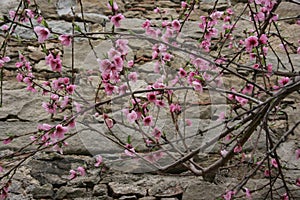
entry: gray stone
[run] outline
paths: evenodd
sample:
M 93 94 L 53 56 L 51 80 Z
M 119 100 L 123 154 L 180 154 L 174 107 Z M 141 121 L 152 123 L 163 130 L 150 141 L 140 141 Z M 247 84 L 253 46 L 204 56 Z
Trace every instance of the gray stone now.
M 147 191 L 146 188 L 141 187 L 132 185 L 130 184 L 122 184 L 114 182 L 112 182 L 108 184 L 109 187 L 112 192 L 113 197 L 120 197 L 125 195 L 131 195 L 133 194 L 139 196 L 137 197 L 142 197 L 147 195 Z
M 64 187 L 59 188 L 59 190 L 57 191 L 55 199 L 74 198 L 78 198 L 83 197 L 85 198 L 91 195 L 92 194 L 87 193 L 85 188 L 77 188 L 62 186 Z
M 94 186 L 93 191 L 93 196 L 107 196 L 108 192 L 107 189 L 107 185 L 103 184 L 98 184 Z
M 46 18 L 55 18 L 57 19 L 59 17 L 57 13 L 57 8 L 56 6 L 58 2 L 58 0 L 50 0 L 52 1 L 46 0 L 39 0 L 38 2 L 39 8 L 41 11 L 42 15 Z
M 148 190 L 149 195 L 154 196 L 158 198 L 174 198 L 174 197 L 182 195 L 183 191 L 183 189 L 177 181 L 173 181 L 175 182 L 166 182 L 162 184 L 162 183 L 155 185 L 154 185 Z
M 186 189 L 183 195 L 182 199 L 185 200 L 200 200 L 215 199 L 221 195 L 224 191 L 223 191 L 222 187 L 219 186 L 211 183 L 205 182 L 200 182 L 194 183 L 193 181 Z
M 155 197 L 151 197 L 150 196 L 148 197 L 144 197 L 138 199 L 140 200 L 156 200 L 156 198 Z
M 57 4 L 56 5 L 57 12 L 59 16 L 68 15 L 72 15 L 72 11 L 71 8 L 77 5 L 76 0 L 58 0 Z
M 11 9 L 12 10 L 16 9 L 19 3 L 18 1 L 4 0 L 1 1 L 0 14 L 1 16 L 6 15 L 8 15 L 8 13 Z
M 135 195 L 132 195 L 128 196 L 122 196 L 119 198 L 117 199 L 122 200 L 137 200 L 137 197 Z
M 54 194 L 53 190 L 53 186 L 50 184 L 46 184 L 39 187 L 35 187 L 37 188 L 33 189 L 32 193 L 33 197 L 38 199 L 45 198 L 52 198 L 53 194 Z
M 280 19 L 288 18 L 293 17 L 297 17 L 299 15 L 300 5 L 291 2 L 287 2 L 283 1 L 284 2 L 281 2 L 276 11 L 276 14 L 278 14 Z M 293 22 L 297 20 L 295 19 L 291 20 L 287 20 L 290 22 Z
M 50 117 L 50 115 L 41 107 L 44 100 L 39 98 L 35 98 L 29 102 L 25 103 L 22 108 L 17 115 L 19 119 L 26 121 L 33 121 L 35 122 L 48 120 Z

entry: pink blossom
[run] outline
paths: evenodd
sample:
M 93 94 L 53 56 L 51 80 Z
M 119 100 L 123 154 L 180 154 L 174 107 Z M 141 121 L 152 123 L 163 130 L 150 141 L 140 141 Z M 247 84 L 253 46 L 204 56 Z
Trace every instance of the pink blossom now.
M 50 66 L 53 71 L 60 72 L 62 71 L 62 62 L 60 58 L 60 55 L 59 54 L 55 56 L 51 53 L 49 55 L 45 57 L 46 63 L 46 64 L 50 65 Z
M 296 181 L 296 186 L 300 187 L 300 178 L 297 178 Z
M 264 46 L 263 49 L 263 54 L 265 57 L 268 53 L 268 47 Z
M 66 46 L 70 46 L 72 40 L 72 36 L 70 35 L 69 35 L 63 34 L 65 35 L 60 35 L 59 38 L 60 42 L 61 40 L 62 45 Z
M 55 130 L 53 134 L 53 138 L 56 139 L 64 139 L 64 135 L 68 130 L 68 128 L 63 126 L 60 124 L 58 124 L 55 128 Z
M 170 25 L 170 22 L 168 21 L 162 21 L 162 27 L 164 28 Z
M 73 170 L 70 170 L 70 174 L 69 179 L 71 180 L 75 178 L 76 178 L 77 174 L 75 170 L 71 169 Z
M 101 155 L 97 155 L 99 156 L 96 156 L 96 162 L 94 166 L 97 167 L 98 167 L 102 164 L 103 160 L 102 156 Z
M 185 123 L 187 126 L 191 126 L 192 125 L 192 121 L 189 119 L 187 119 L 186 118 Z
M 129 49 L 128 44 L 128 40 L 124 39 L 118 39 L 116 42 L 116 47 L 118 47 L 118 51 L 123 55 L 127 54 Z
M 254 64 L 252 67 L 255 69 L 259 69 L 260 67 L 260 65 L 258 64 Z
M 111 95 L 116 91 L 116 87 L 108 83 L 106 84 L 104 84 L 104 88 L 105 92 L 107 95 Z
M 216 20 L 221 18 L 224 12 L 216 11 L 214 12 L 210 15 L 210 17 L 211 19 Z
M 243 94 L 251 94 L 253 90 L 253 87 L 255 87 L 251 84 L 249 83 L 248 82 L 242 91 Z
M 170 106 L 170 112 L 180 112 L 181 110 L 181 106 L 178 104 L 174 104 L 173 102 Z
M 82 105 L 76 102 L 74 102 L 75 108 L 77 113 L 79 113 L 81 110 Z
M 247 52 L 251 52 L 254 47 L 258 46 L 259 42 L 258 44 L 258 38 L 255 36 L 251 36 L 249 37 L 245 40 L 245 44 Z
M 66 91 L 69 93 L 67 94 L 73 94 L 75 90 L 76 86 L 74 85 L 69 85 L 66 87 Z
M 158 128 L 154 128 L 154 129 L 153 133 L 152 133 L 156 140 L 159 140 L 160 139 L 162 134 L 160 130 Z
M 170 61 L 173 56 L 172 55 L 168 53 L 164 53 L 163 56 L 163 60 L 166 61 Z
M 138 77 L 138 74 L 135 72 L 130 72 L 132 73 L 128 74 L 128 79 L 133 82 L 136 82 Z
M 226 11 L 228 15 L 231 15 L 235 13 L 233 12 L 232 8 L 228 8 Z
M 131 60 L 129 62 L 128 60 L 128 64 L 127 62 L 129 68 L 132 68 L 134 66 L 134 62 L 135 61 Z
M 68 124 L 68 125 L 70 128 L 74 128 L 76 126 L 76 122 L 75 119 L 72 119 Z
M 25 9 L 26 13 L 27 16 L 32 19 L 34 18 L 34 12 L 33 11 L 29 9 Z
M 68 104 L 69 100 L 69 96 L 65 96 L 63 100 L 60 105 L 61 108 L 65 108 Z
M 61 154 L 63 154 L 63 150 L 61 146 L 57 144 L 55 144 L 52 148 L 53 151 L 58 152 Z M 47 145 L 49 145 L 48 143 Z
M 118 89 L 119 93 L 119 95 L 121 95 L 125 94 L 127 89 L 128 89 L 128 87 L 126 83 L 125 83 L 121 85 L 120 85 Z
M 278 81 L 278 82 L 280 86 L 283 86 L 287 84 L 290 80 L 290 78 L 288 77 L 284 77 L 282 78 Z
M 115 11 L 117 11 L 119 9 L 117 4 L 114 0 L 113 4 L 113 8 L 110 3 L 107 3 L 108 10 L 109 9 Z
M 298 160 L 300 157 L 300 149 L 297 149 L 295 152 L 296 156 L 296 160 Z
M 222 113 L 221 111 L 218 117 L 217 121 L 223 121 L 225 118 L 225 112 L 222 111 Z
M 283 200 L 289 200 L 289 197 L 287 193 L 284 193 L 283 196 Z
M 4 171 L 2 167 L 0 165 L 0 173 L 2 173 Z
M 2 57 L 4 58 L 0 58 L 0 67 L 1 69 L 4 65 L 4 63 L 10 62 L 11 58 L 10 60 L 10 57 Z
M 2 26 L 1 27 L 1 28 L 3 31 L 7 31 L 9 28 L 9 26 L 5 24 Z
M 186 77 L 187 76 L 187 72 L 182 68 L 180 68 L 178 73 L 181 78 Z
M 259 42 L 262 44 L 267 44 L 268 39 L 266 35 L 264 34 L 262 34 L 259 39 Z
M 187 8 L 187 3 L 185 1 L 181 1 L 181 7 L 183 8 Z
M 252 199 L 252 197 L 249 189 L 247 188 L 245 188 L 246 196 L 248 199 Z
M 267 169 L 264 171 L 265 178 L 266 177 L 272 176 L 271 175 L 271 171 Z
M 84 168 L 80 166 L 80 167 L 77 168 L 77 170 L 81 176 L 85 176 L 86 173 Z
M 254 17 L 255 21 L 264 21 L 265 19 L 265 14 L 263 12 L 259 12 L 256 14 L 254 14 Z
M 114 56 L 113 60 L 114 66 L 113 68 L 112 66 L 112 70 L 114 70 L 114 69 L 119 72 L 122 71 L 123 67 L 123 59 L 119 56 Z
M 114 25 L 116 27 L 120 27 L 120 21 L 126 18 L 120 13 L 116 15 L 111 17 L 111 21 Z
M 160 13 L 160 10 L 157 6 L 154 10 L 154 13 Z
M 277 159 L 272 158 L 274 159 L 271 159 L 271 164 L 276 168 L 278 168 L 278 164 L 276 160 Z
M 59 98 L 60 97 L 56 94 L 51 94 L 50 98 L 54 101 L 57 101 Z
M 126 144 L 125 148 L 126 148 L 124 152 L 125 154 L 126 155 L 132 157 L 136 156 L 135 155 L 135 150 L 131 144 Z
M 276 22 L 278 19 L 278 14 L 274 14 L 274 16 L 269 20 L 270 24 L 272 22 Z
M 100 69 L 99 67 L 100 72 L 104 73 L 108 73 L 111 69 L 113 65 L 110 60 L 106 59 L 102 60 L 98 60 L 98 61 L 100 65 Z
M 230 22 L 231 18 L 230 16 L 226 16 L 223 21 L 226 22 Z M 233 27 L 231 25 L 227 25 L 225 29 L 225 30 L 229 30 Z M 224 29 L 224 25 L 225 25 L 224 23 L 223 27 Z
M 132 111 L 128 114 L 127 115 L 127 120 L 131 123 L 133 123 L 137 120 L 138 116 L 137 114 L 134 110 Z
M 161 100 L 156 100 L 155 103 L 156 106 L 161 107 L 165 107 L 165 102 Z
M 51 129 L 53 127 L 51 125 L 47 124 L 39 124 L 37 128 L 39 129 L 37 130 L 46 131 L 47 131 Z
M 6 144 L 4 145 L 11 143 L 13 139 L 11 138 L 13 137 L 8 137 L 10 138 L 7 138 L 3 140 L 3 144 Z
M 50 34 L 50 32 L 47 28 L 39 26 L 36 26 L 34 29 L 34 30 L 38 37 L 38 42 L 41 43 L 42 43 L 49 38 Z
M 149 92 L 151 93 L 147 93 L 147 98 L 149 102 L 155 102 L 156 100 L 156 94 L 153 92 Z
M 288 48 L 287 44 L 281 44 L 283 43 L 279 44 L 279 46 L 283 51 L 284 49 L 284 51 L 288 49 Z
M 15 18 L 16 14 L 17 13 L 13 10 L 10 10 L 9 13 L 9 15 L 11 19 Z
M 234 149 L 234 153 L 240 153 L 242 150 L 242 146 L 241 145 L 237 145 Z
M 228 192 L 224 195 L 223 196 L 224 199 L 227 200 L 231 200 L 235 193 L 234 191 L 226 191 Z
M 210 51 L 209 47 L 210 49 L 211 43 L 207 40 L 203 40 L 201 43 L 200 47 L 206 52 L 209 52 Z
M 177 20 L 173 20 L 172 23 L 171 23 L 174 30 L 179 31 L 181 27 L 180 22 Z
M 9 190 L 9 184 L 7 184 L 1 188 L 0 193 L 0 199 L 3 200 L 7 199 Z
M 112 119 L 107 116 L 108 117 L 104 117 L 105 123 L 109 129 L 113 128 L 114 124 L 114 123 L 113 119 Z
M 192 83 L 195 90 L 200 92 L 201 94 L 203 92 L 203 88 L 202 84 L 198 81 L 193 81 Z
M 224 149 L 220 151 L 221 156 L 224 157 L 228 154 L 228 151 Z
M 144 126 L 152 126 L 153 122 L 153 120 L 152 116 L 148 116 L 143 119 Z
M 298 47 L 297 50 L 297 54 L 300 54 L 300 47 Z
M 164 155 L 164 153 L 160 151 L 158 152 L 147 154 L 148 155 L 144 157 L 146 160 L 152 163 L 156 162 L 161 159 Z
M 56 113 L 57 105 L 54 103 L 52 104 L 44 102 L 43 101 L 42 106 L 49 114 L 55 114 Z
M 151 24 L 151 21 L 147 19 L 146 20 L 144 23 L 143 21 L 142 28 L 146 29 L 150 28 Z
M 267 72 L 268 70 L 267 77 L 271 77 L 271 76 L 273 72 L 273 66 L 270 62 L 267 66 Z
M 41 24 L 42 20 L 43 22 L 43 17 L 41 16 L 40 15 L 37 19 L 37 23 L 40 24 Z
M 243 106 L 248 103 L 248 99 L 244 98 L 240 96 L 235 96 L 235 98 L 237 101 L 238 102 L 239 102 L 241 106 Z

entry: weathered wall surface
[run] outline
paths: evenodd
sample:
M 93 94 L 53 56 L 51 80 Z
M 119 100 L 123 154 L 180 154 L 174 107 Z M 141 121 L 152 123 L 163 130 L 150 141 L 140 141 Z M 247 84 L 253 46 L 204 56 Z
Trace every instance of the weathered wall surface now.
M 93 166 L 94 160 L 79 136 L 74 136 L 69 141 L 69 146 L 64 150 L 65 157 L 54 153 L 44 153 L 38 154 L 28 161 L 16 174 L 10 191 L 11 195 L 10 199 L 104 199 L 134 199 L 147 200 L 162 199 L 175 200 L 179 199 L 190 200 L 213 199 L 224 192 L 230 186 L 238 182 L 237 178 L 219 173 L 216 179 L 216 183 L 203 182 L 202 178 L 185 175 L 172 175 L 168 176 L 144 174 L 137 175 L 118 172 L 103 173 L 96 169 L 89 171 L 87 177 L 80 177 L 76 180 L 68 181 L 69 170 L 81 165 Z M 0 138 L 5 138 L 7 133 L 22 134 L 34 131 L 39 123 L 51 123 L 50 116 L 41 109 L 41 104 L 48 98 L 26 92 L 25 85 L 18 83 L 15 79 L 14 62 L 11 62 L 4 71 L 4 105 L 0 110 Z M 124 32 L 131 30 L 141 34 L 143 30 L 140 26 L 144 19 L 160 20 L 160 16 L 152 11 L 155 7 L 166 9 L 170 18 L 176 18 L 180 9 L 180 1 L 130 0 L 117 0 L 119 7 L 126 17 L 119 30 Z M 71 32 L 71 26 L 70 6 L 75 6 L 75 12 L 80 16 L 79 7 L 75 0 L 47 0 L 37 0 L 43 15 L 51 27 L 58 32 Z M 93 32 L 109 30 L 111 24 L 107 21 L 107 17 L 110 13 L 106 6 L 106 1 L 92 0 L 82 0 L 88 30 Z M 36 72 L 42 77 L 49 77 L 54 76 L 45 64 L 44 55 L 39 52 L 38 44 L 29 42 L 22 45 L 15 42 L 8 49 L 8 54 L 12 55 L 13 61 L 17 61 L 18 51 L 23 51 L 30 59 Z M 77 39 L 75 45 L 75 65 L 78 70 L 89 68 L 98 69 L 97 62 L 90 60 L 91 51 L 87 41 Z M 293 153 L 299 144 L 299 128 L 298 135 L 294 136 L 279 151 L 284 161 L 289 162 L 290 167 L 294 168 L 288 176 L 293 183 L 295 174 L 299 174 L 299 163 L 294 162 Z M 280 21 L 280 27 L 283 31 L 284 36 L 296 44 L 299 38 L 300 26 L 295 25 L 293 20 Z M 298 15 L 300 7 L 288 2 L 283 2 L 277 12 L 284 18 Z M 152 49 L 146 41 L 132 40 L 131 47 L 140 56 L 147 56 Z M 9 145 L 0 145 L 0 155 L 17 149 L 28 141 L 28 138 L 24 137 Z M 294 94 L 289 99 L 298 110 L 289 113 L 291 126 L 298 118 L 300 98 L 298 94 Z M 188 34 L 183 37 L 196 39 L 200 37 L 196 28 L 197 24 L 193 22 L 188 22 L 183 33 Z M 9 10 L 17 7 L 18 1 L 1 0 L 0 15 L 6 15 Z M 200 15 L 213 8 L 213 4 L 206 1 L 191 15 L 191 19 L 197 20 Z M 239 80 L 231 77 L 224 77 L 227 88 L 240 84 Z M 112 147 L 100 141 L 100 148 L 107 152 L 121 151 L 116 147 Z M 259 178 L 250 181 L 250 185 L 258 187 L 269 180 Z M 299 55 L 291 54 L 291 58 L 295 64 L 296 70 L 300 70 L 300 60 Z M 70 64 L 71 48 L 65 48 L 64 64 Z M 17 30 L 21 37 L 31 39 L 33 35 L 21 28 Z M 96 41 L 92 43 L 97 46 L 99 55 L 105 51 L 101 41 Z M 203 119 L 211 119 L 210 112 L 207 107 L 202 109 Z M 239 13 L 243 8 L 243 3 L 234 3 L 235 12 Z M 220 1 L 217 8 L 223 11 L 227 6 L 226 1 Z M 147 72 L 149 63 L 141 64 L 141 69 Z M 270 55 L 268 59 L 276 63 L 276 56 Z M 129 171 L 134 171 L 136 166 L 127 166 Z M 245 26 L 247 21 L 241 20 L 240 27 Z M 59 43 L 53 43 L 52 47 L 59 47 Z M 286 57 L 282 62 L 288 65 L 288 61 Z M 82 22 L 76 22 L 80 27 L 84 26 Z M 260 199 L 259 193 L 254 199 Z M 237 172 L 244 173 L 242 168 Z M 283 53 L 278 49 L 279 55 Z M 76 81 L 81 81 L 80 76 Z M 0 38 L 1 43 L 4 38 Z M 145 78 L 149 76 L 145 73 Z M 62 115 L 57 120 L 62 119 Z

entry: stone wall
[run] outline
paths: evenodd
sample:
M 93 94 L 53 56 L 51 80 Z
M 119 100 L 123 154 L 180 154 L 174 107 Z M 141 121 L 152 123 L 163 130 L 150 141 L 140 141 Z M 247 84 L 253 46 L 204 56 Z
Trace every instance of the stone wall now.
M 125 173 L 113 170 L 103 172 L 99 169 L 88 170 L 86 177 L 82 177 L 69 181 L 69 170 L 82 165 L 87 166 L 92 166 L 94 161 L 87 147 L 78 135 L 71 138 L 64 152 L 65 156 L 50 152 L 36 154 L 33 158 L 27 161 L 16 173 L 10 191 L 11 195 L 9 199 L 92 199 L 153 200 L 157 199 L 164 200 L 176 200 L 180 199 L 189 200 L 214 199 L 221 195 L 225 190 L 236 183 L 239 178 L 232 173 L 219 172 L 214 183 L 205 182 L 202 178 L 193 176 L 186 172 L 179 174 L 162 175 Z M 26 85 L 16 82 L 13 61 L 4 70 L 4 105 L 0 110 L 0 138 L 5 138 L 7 133 L 22 134 L 35 131 L 38 123 L 54 123 L 61 120 L 63 116 L 59 116 L 51 122 L 50 116 L 41 109 L 41 103 L 48 98 L 29 93 L 25 89 Z M 180 9 L 180 1 L 157 0 L 117 0 L 120 9 L 126 17 L 118 31 L 142 33 L 143 31 L 140 25 L 144 19 L 160 20 L 160 15 L 153 12 L 154 8 L 159 7 L 168 11 L 168 18 L 176 18 Z M 75 11 L 78 15 L 77 24 L 83 29 L 84 25 L 80 18 L 80 8 L 76 0 L 37 0 L 40 10 L 50 26 L 57 32 L 71 32 L 70 6 L 75 6 Z M 84 14 L 88 30 L 94 32 L 109 30 L 111 25 L 106 18 L 110 13 L 106 6 L 106 1 L 92 0 L 82 0 L 84 7 Z M 28 42 L 21 46 L 17 41 L 11 43 L 8 49 L 8 53 L 17 62 L 18 51 L 23 51 L 25 55 L 29 57 L 37 74 L 42 77 L 51 78 L 55 76 L 45 64 L 44 57 L 41 53 L 37 43 Z M 299 163 L 293 161 L 293 151 L 299 144 L 300 130 L 278 151 L 282 158 L 292 169 L 287 176 L 290 182 L 294 182 L 294 175 L 299 173 Z M 87 41 L 78 39 L 75 44 L 76 68 L 80 71 L 87 68 L 98 69 L 97 63 L 89 58 L 92 53 Z M 299 38 L 300 28 L 294 24 L 294 20 L 285 20 L 279 23 L 285 37 L 296 44 Z M 152 47 L 146 41 L 138 40 L 132 40 L 131 47 L 139 57 L 148 57 Z M 283 2 L 277 11 L 283 18 L 299 15 L 300 6 L 287 2 Z M 28 137 L 21 137 L 9 145 L 0 145 L 0 154 L 8 153 L 17 149 L 28 141 Z M 293 111 L 289 113 L 289 122 L 291 126 L 298 118 L 300 99 L 298 94 L 293 94 L 288 101 L 296 107 L 298 112 Z M 198 17 L 213 8 L 213 4 L 205 0 L 200 6 L 196 5 L 196 9 L 191 16 L 191 20 L 198 20 Z M 194 28 L 196 23 L 192 21 L 187 23 L 183 32 L 188 34 L 183 37 L 195 39 L 199 38 L 199 31 Z M 16 7 L 19 1 L 1 0 L 0 15 L 7 15 L 8 11 Z M 105 141 L 100 141 L 101 149 L 105 152 L 120 152 L 119 148 L 110 147 Z M 259 177 L 250 181 L 249 186 L 258 187 L 264 184 L 269 180 Z M 226 76 L 225 81 L 226 87 L 240 84 L 240 80 Z M 64 64 L 70 65 L 71 48 L 64 48 Z M 22 38 L 31 39 L 33 35 L 24 29 L 20 28 L 16 30 Z M 99 47 L 99 56 L 104 52 L 106 43 L 101 41 L 92 41 L 94 45 Z M 295 64 L 296 71 L 300 70 L 300 60 L 299 55 L 291 54 L 291 58 Z M 241 12 L 244 3 L 232 2 L 236 13 Z M 203 107 L 201 111 L 203 115 L 203 120 L 211 118 L 210 111 L 206 111 L 208 107 Z M 227 1 L 221 0 L 217 7 L 219 11 L 227 8 Z M 282 62 L 287 65 L 288 61 L 279 48 L 277 53 L 282 55 Z M 267 191 L 267 188 L 252 197 L 256 200 L 261 199 L 261 194 Z M 141 70 L 149 70 L 149 63 L 141 63 Z M 247 24 L 245 20 L 241 20 L 239 26 L 243 28 Z M 134 166 L 127 166 L 130 172 L 136 171 Z M 244 173 L 247 169 L 239 168 L 237 173 Z M 61 48 L 57 42 L 48 45 Z M 268 59 L 276 61 L 276 57 L 272 54 Z M 294 193 L 300 198 L 300 191 Z M 81 81 L 80 76 L 76 81 Z M 146 74 L 145 79 L 150 77 Z M 0 41 L 4 41 L 1 36 Z M 241 70 L 240 73 L 246 73 Z

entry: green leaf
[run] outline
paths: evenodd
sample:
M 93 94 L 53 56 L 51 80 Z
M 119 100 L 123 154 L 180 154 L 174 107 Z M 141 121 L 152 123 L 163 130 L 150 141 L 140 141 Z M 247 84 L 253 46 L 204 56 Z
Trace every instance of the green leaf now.
M 81 28 L 79 27 L 80 26 L 74 23 L 74 30 L 80 32 L 82 32 Z
M 41 23 L 44 27 L 49 28 L 49 26 L 45 20 L 43 19 Z
M 240 128 L 241 126 L 241 124 L 239 124 L 235 126 L 234 129 L 236 130 Z
M 225 34 L 231 33 L 230 32 L 230 30 L 232 29 L 227 29 L 225 30 Z
M 203 77 L 200 75 L 195 75 L 194 78 L 201 81 L 205 81 Z
M 45 45 L 42 45 L 42 50 L 46 55 L 47 53 L 47 49 Z
M 131 144 L 131 136 L 129 134 L 127 138 L 127 143 L 130 144 Z
M 257 157 L 255 155 L 253 159 L 254 164 L 258 163 L 257 162 Z

